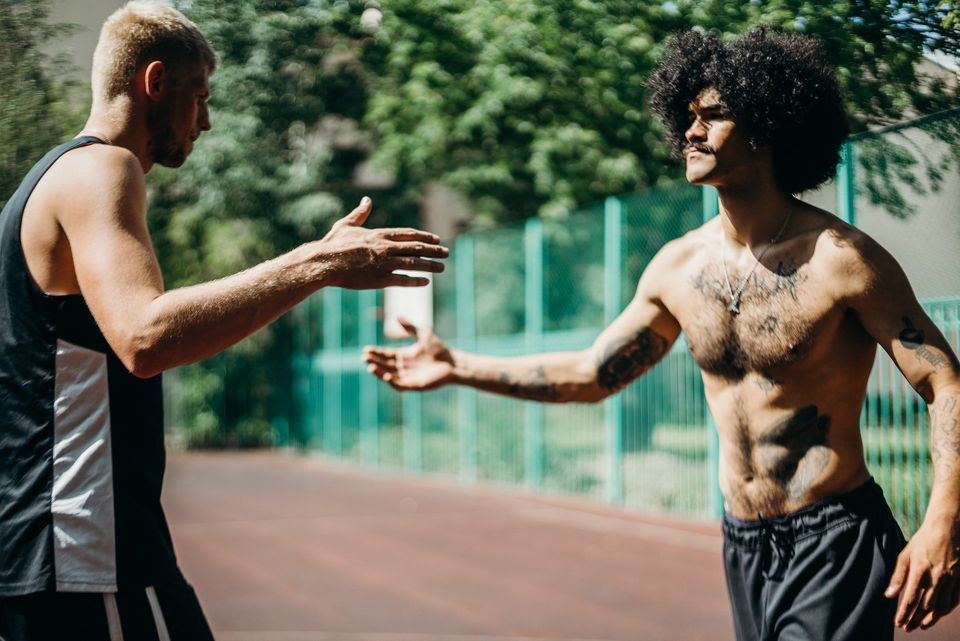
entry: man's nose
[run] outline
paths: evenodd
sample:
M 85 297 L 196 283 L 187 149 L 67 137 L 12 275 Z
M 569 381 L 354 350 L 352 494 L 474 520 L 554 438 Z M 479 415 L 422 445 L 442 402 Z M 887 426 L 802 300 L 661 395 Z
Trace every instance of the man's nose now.
M 687 129 L 684 136 L 688 143 L 689 142 L 703 141 L 706 139 L 707 131 L 702 120 L 698 117 L 693 120 Z
M 204 107 L 198 117 L 198 126 L 201 131 L 209 131 L 211 127 L 208 110 Z

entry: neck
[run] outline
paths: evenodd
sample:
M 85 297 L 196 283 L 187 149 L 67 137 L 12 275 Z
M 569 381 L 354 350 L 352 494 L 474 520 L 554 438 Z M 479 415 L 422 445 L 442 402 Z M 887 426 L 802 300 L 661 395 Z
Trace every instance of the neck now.
M 135 117 L 131 99 L 120 97 L 107 104 L 95 102 L 88 118 L 79 135 L 91 135 L 101 139 L 108 144 L 125 148 L 132 152 L 138 159 L 145 174 L 152 168 L 153 163 L 149 149 L 149 137 L 145 119 Z
M 781 229 L 787 216 L 796 206 L 797 200 L 792 196 L 777 189 L 773 181 L 763 180 L 756 180 L 748 184 L 735 187 L 718 186 L 721 223 L 725 236 L 736 243 L 751 248 L 768 243 Z

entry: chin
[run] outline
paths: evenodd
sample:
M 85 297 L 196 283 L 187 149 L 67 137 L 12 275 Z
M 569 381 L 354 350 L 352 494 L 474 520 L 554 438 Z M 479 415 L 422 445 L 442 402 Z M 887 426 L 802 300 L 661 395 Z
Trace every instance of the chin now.
M 181 147 L 179 148 L 167 150 L 164 154 L 159 155 L 155 158 L 155 162 L 162 166 L 170 168 L 177 168 L 183 165 L 189 155 L 189 152 L 185 148 Z

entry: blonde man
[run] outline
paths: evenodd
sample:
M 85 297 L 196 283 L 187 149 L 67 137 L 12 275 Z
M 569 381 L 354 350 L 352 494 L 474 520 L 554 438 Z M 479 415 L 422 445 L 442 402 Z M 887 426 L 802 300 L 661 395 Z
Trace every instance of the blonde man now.
M 419 286 L 425 280 L 393 274 L 399 268 L 440 272 L 447 252 L 434 235 L 411 229 L 364 229 L 371 204 L 366 198 L 322 238 L 228 278 L 166 292 L 147 229 L 144 177 L 154 164 L 176 167 L 184 163 L 198 137 L 210 128 L 207 107 L 210 76 L 216 63 L 212 48 L 196 26 L 173 8 L 133 1 L 107 18 L 94 57 L 92 110 L 83 132 L 76 138 L 50 151 L 29 173 L 0 216 L 0 452 L 0 637 L 4 641 L 90 641 L 145 640 L 202 641 L 212 637 L 196 597 L 178 568 L 159 498 L 164 467 L 161 371 L 216 354 L 259 329 L 321 287 L 377 288 L 390 285 Z

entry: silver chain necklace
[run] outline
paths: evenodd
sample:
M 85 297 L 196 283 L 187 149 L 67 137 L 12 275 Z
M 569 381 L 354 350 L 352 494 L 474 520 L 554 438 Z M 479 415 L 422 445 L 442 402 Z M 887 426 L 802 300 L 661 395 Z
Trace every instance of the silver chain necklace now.
M 725 283 L 730 300 L 727 310 L 734 315 L 740 314 L 740 304 L 742 295 L 746 286 L 760 264 L 767 251 L 774 245 L 779 242 L 787 228 L 793 212 L 789 211 L 779 231 L 772 237 L 756 259 L 755 263 L 750 271 L 740 282 L 738 288 L 734 291 L 731 284 L 726 266 L 725 255 L 725 242 L 721 235 L 721 262 Z

